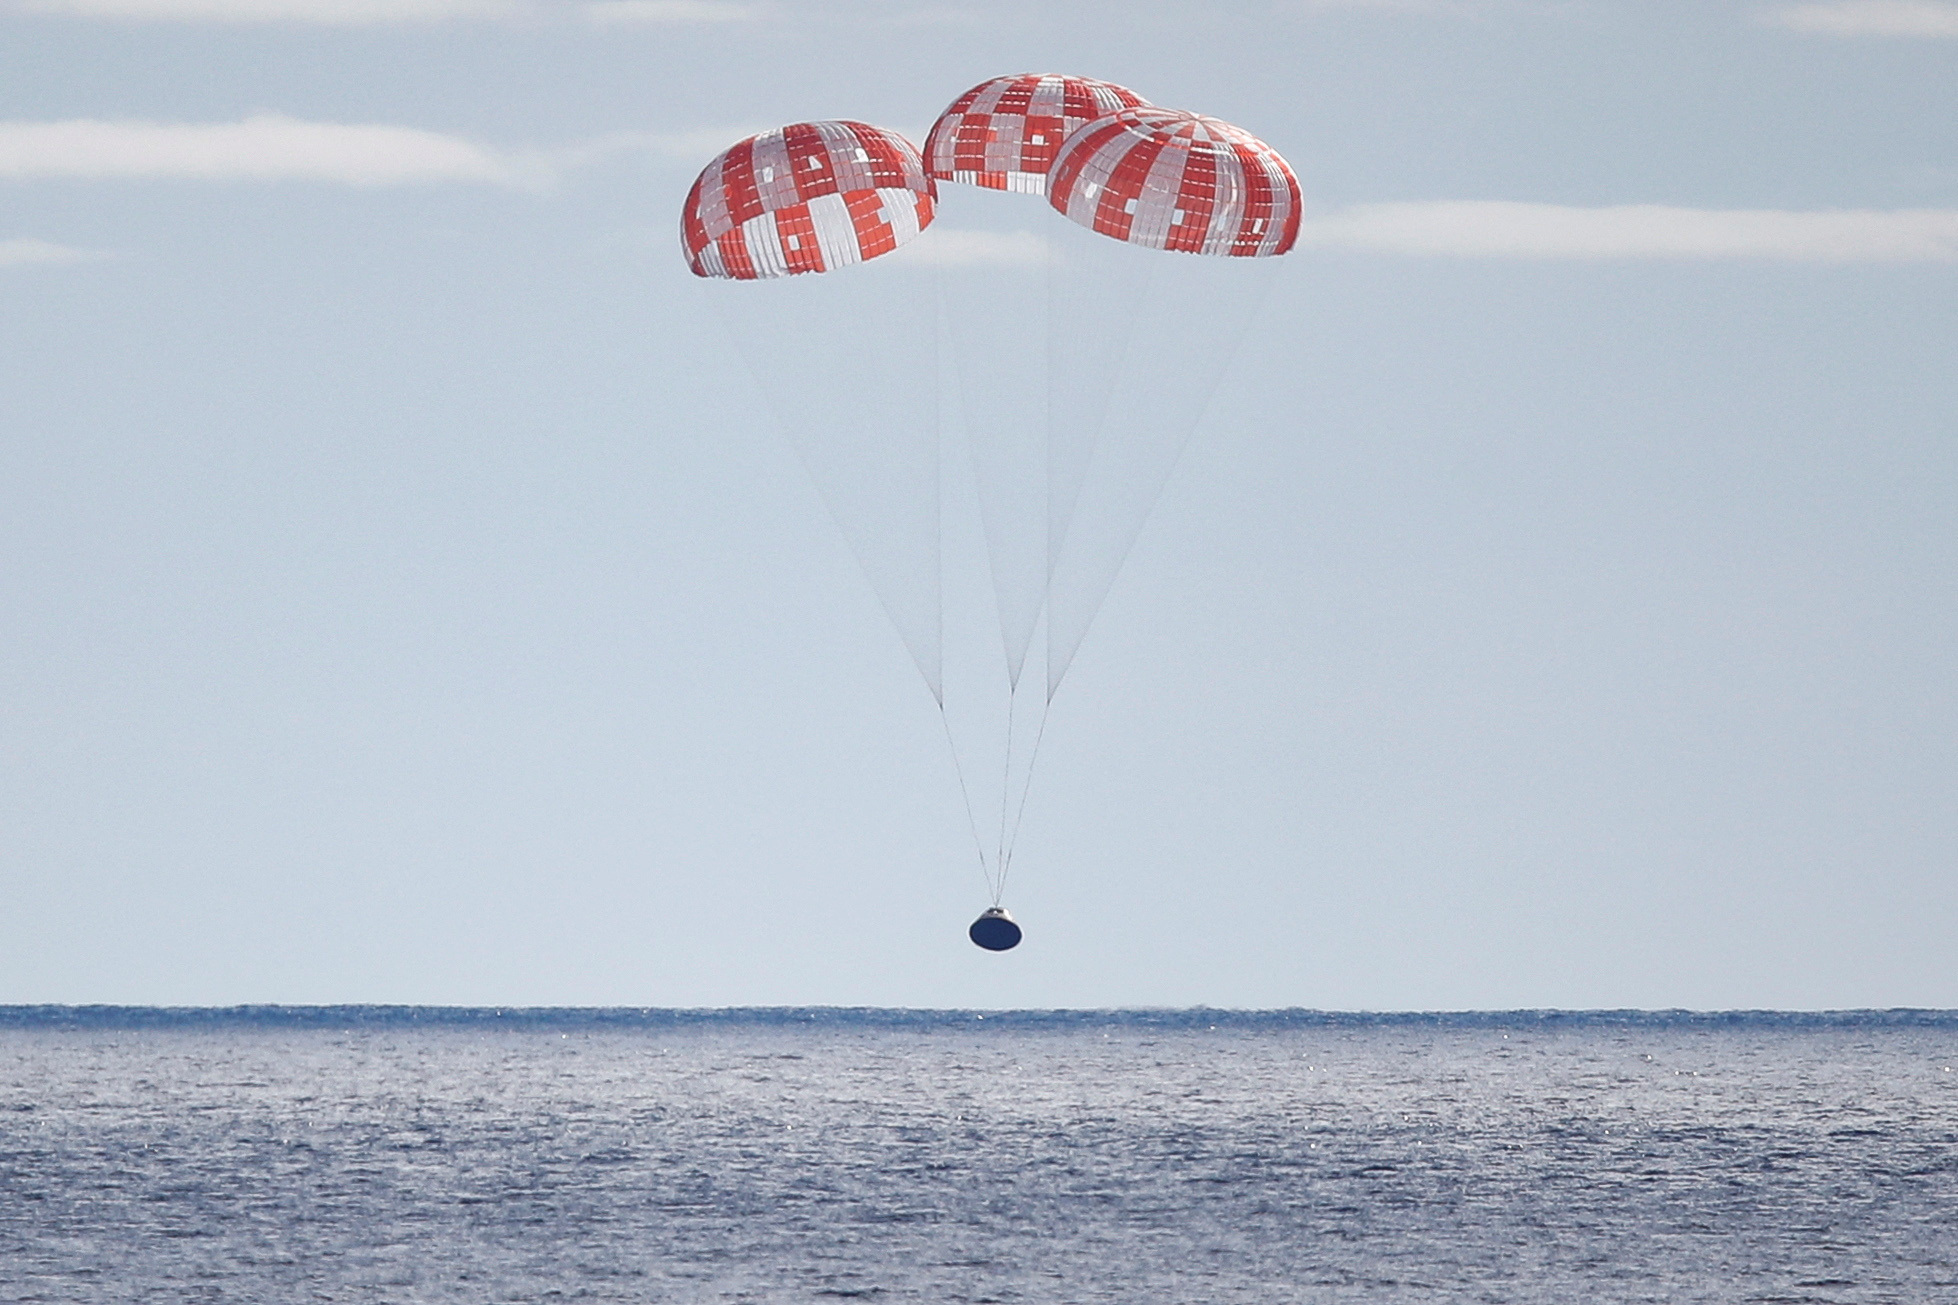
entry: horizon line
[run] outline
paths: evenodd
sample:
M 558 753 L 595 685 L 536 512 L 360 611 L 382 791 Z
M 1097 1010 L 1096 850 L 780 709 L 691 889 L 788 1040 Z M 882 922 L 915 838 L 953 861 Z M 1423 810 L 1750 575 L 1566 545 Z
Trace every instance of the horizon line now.
M 976 1008 L 819 1005 L 657 1006 L 591 1006 L 449 1005 L 394 1003 L 175 1005 L 24 1003 L 0 1005 L 0 1028 L 167 1028 L 241 1026 L 305 1028 L 400 1027 L 524 1027 L 580 1025 L 593 1028 L 855 1025 L 861 1027 L 920 1027 L 993 1023 L 1021 1027 L 1103 1025 L 1169 1028 L 1448 1025 L 1463 1027 L 1551 1026 L 1560 1024 L 1958 1026 L 1958 1009 L 1904 1006 L 1809 1009 L 1745 1008 L 1563 1008 L 1539 1007 L 1402 1010 L 1335 1010 L 1307 1007 L 1118 1006 L 1114 1007 Z

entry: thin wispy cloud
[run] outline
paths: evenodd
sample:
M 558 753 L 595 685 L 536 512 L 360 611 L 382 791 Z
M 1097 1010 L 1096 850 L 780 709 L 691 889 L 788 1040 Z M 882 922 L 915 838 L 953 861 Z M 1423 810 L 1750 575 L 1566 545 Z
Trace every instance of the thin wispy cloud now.
M 8 13 L 106 21 L 203 24 L 289 24 L 340 27 L 405 26 L 462 21 L 519 20 L 530 24 L 565 22 L 608 28 L 730 27 L 770 19 L 827 25 L 839 22 L 862 26 L 968 26 L 987 21 L 983 12 L 951 8 L 902 9 L 887 14 L 843 14 L 820 9 L 803 10 L 764 0 L 751 3 L 736 0 L 525 0 L 0 0 L 0 15 Z
M 702 166 L 717 154 L 743 139 L 769 129 L 767 124 L 745 126 L 700 128 L 675 131 L 622 131 L 604 134 L 580 143 L 553 150 L 542 156 L 554 165 L 568 169 L 600 165 L 620 156 L 643 155 Z
M 970 9 L 943 7 L 928 7 L 899 11 L 880 20 L 878 25 L 895 28 L 955 28 L 981 26 L 989 20 L 986 13 Z
M 1543 15 L 1561 12 L 1570 8 L 1568 0 L 1291 0 L 1283 7 L 1291 13 L 1310 16 L 1361 13 L 1444 16 L 1469 19 L 1499 16 L 1512 13 Z
M 7 0 L 4 7 L 21 13 L 91 19 L 148 22 L 259 24 L 290 23 L 345 27 L 418 24 L 463 19 L 505 18 L 533 12 L 528 0 Z
M 1958 210 L 1716 210 L 1647 205 L 1590 208 L 1494 201 L 1446 201 L 1352 206 L 1306 222 L 1301 229 L 1300 246 L 1429 256 L 1585 260 L 1662 259 L 1687 260 L 1768 260 L 1829 263 L 1958 263 Z
M 729 3 L 724 0 L 595 0 L 581 7 L 587 21 L 603 26 L 658 25 L 665 26 L 740 23 L 752 21 L 762 15 L 762 7 L 750 4 Z
M 934 226 L 893 255 L 921 264 L 945 267 L 1036 266 L 1048 259 L 1050 246 L 1044 238 L 1029 231 L 999 232 L 959 229 Z
M 1958 38 L 1958 4 L 1943 0 L 1831 0 L 1827 2 L 1798 4 L 1769 11 L 1762 16 L 1769 23 L 1807 33 L 1852 37 L 1868 36 L 1918 38 Z
M 453 136 L 399 126 L 313 122 L 263 114 L 237 123 L 189 124 L 84 119 L 53 122 L 0 122 L 0 179 L 97 178 L 180 178 L 226 180 L 307 180 L 367 186 L 444 182 L 524 184 L 541 180 L 540 167 Z
M 1307 13 L 1320 13 L 1354 11 L 1367 11 L 1405 13 L 1460 12 L 1465 6 L 1458 0 L 1295 0 L 1290 8 Z
M 909 27 L 970 26 L 985 22 L 988 15 L 977 11 L 944 7 L 901 9 L 888 12 L 836 11 L 813 6 L 795 7 L 766 2 L 742 3 L 737 0 L 587 0 L 577 10 L 587 22 L 604 27 L 664 27 L 748 24 L 767 19 L 811 25 L 845 24 L 850 26 Z
M 31 238 L 0 239 L 0 268 L 61 265 L 95 262 L 112 256 L 105 252 L 82 249 Z

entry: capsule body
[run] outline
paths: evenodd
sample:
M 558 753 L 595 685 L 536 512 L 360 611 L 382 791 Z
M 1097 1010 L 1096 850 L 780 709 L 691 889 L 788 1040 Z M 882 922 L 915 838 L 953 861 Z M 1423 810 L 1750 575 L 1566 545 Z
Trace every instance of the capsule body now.
M 996 952 L 1010 950 L 1022 941 L 1022 929 L 1004 908 L 996 906 L 987 909 L 969 928 L 968 933 L 972 942 L 983 949 Z

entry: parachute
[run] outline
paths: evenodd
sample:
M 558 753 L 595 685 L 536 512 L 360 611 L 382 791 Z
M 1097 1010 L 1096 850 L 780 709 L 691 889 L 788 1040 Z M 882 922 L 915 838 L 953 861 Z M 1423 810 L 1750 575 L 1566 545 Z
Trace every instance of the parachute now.
M 682 209 L 683 242 L 691 269 L 698 276 L 749 280 L 832 270 L 891 252 L 918 235 L 932 221 L 936 191 L 915 149 L 897 134 L 853 121 L 797 123 L 743 140 L 716 157 L 698 177 Z
M 1283 157 L 1247 132 L 1216 119 L 1151 105 L 1125 86 L 1074 76 L 1023 74 L 982 81 L 949 104 L 918 151 L 894 132 L 856 122 L 800 123 L 739 142 L 703 169 L 682 211 L 682 246 L 696 275 L 735 285 L 713 296 L 761 390 L 810 473 L 937 704 L 992 906 L 971 936 L 990 951 L 1020 930 L 1001 906 L 1054 697 L 1270 283 L 1272 268 L 1297 240 L 1301 188 Z M 946 618 L 945 477 L 963 464 L 976 507 L 999 634 L 991 672 L 966 676 L 948 706 L 947 669 L 979 665 L 975 649 L 947 650 L 946 631 L 978 628 Z M 1030 661 L 1044 664 L 1045 693 L 1023 703 L 1022 679 Z M 941 430 L 941 372 L 956 399 Z
M 1035 74 L 990 78 L 962 94 L 939 116 L 927 138 L 924 153 L 932 178 L 1000 190 L 1045 195 L 1047 174 L 1066 139 L 1082 126 L 1125 108 L 1140 106 L 1145 102 L 1126 87 L 1086 78 Z
M 1297 180 L 1281 156 L 1247 132 L 1216 119 L 1172 110 L 1138 107 L 1118 112 L 1069 137 L 1053 164 L 1049 203 L 1070 220 L 1117 240 L 1157 250 L 1235 257 L 1270 257 L 1288 252 L 1297 239 L 1301 205 Z
M 682 209 L 682 246 L 691 270 L 704 279 L 734 283 L 713 299 L 772 413 L 807 468 L 934 697 L 943 701 L 939 558 L 938 463 L 933 304 L 914 277 L 890 275 L 886 257 L 908 244 L 934 220 L 936 188 L 915 147 L 896 132 L 849 120 L 794 123 L 741 141 L 712 160 L 696 179 Z

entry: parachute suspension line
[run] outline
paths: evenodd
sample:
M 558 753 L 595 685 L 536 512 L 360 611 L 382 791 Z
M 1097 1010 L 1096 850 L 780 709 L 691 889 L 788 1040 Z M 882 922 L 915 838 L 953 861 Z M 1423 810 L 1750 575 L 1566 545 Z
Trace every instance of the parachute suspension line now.
M 996 906 L 999 899 L 992 867 L 988 865 L 971 793 L 956 740 L 950 725 L 942 689 L 933 687 L 941 723 L 960 789 L 962 801 L 980 870 L 990 898 Z M 944 401 L 945 370 L 948 357 L 946 320 L 949 313 L 944 272 L 935 266 L 931 278 L 934 302 L 933 323 L 933 371 L 938 380 L 938 389 L 933 398 L 934 405 L 942 414 Z M 941 597 L 939 618 L 942 639 L 944 615 L 942 595 L 943 573 L 943 441 L 940 422 L 938 495 L 939 503 L 939 577 Z
M 1200 385 L 1192 388 L 1194 418 L 1168 448 L 1168 456 L 1148 486 L 1141 510 L 1115 555 L 1108 582 L 1087 618 L 1090 626 L 1115 578 L 1121 573 L 1140 538 L 1144 524 L 1153 516 L 1168 490 L 1176 470 L 1199 432 L 1211 403 L 1241 349 L 1252 319 L 1258 315 L 1270 297 L 1277 275 L 1282 272 L 1284 264 L 1255 282 L 1234 327 L 1223 333 L 1217 363 Z M 1082 626 L 1074 648 L 1066 651 L 1058 679 L 1050 670 L 1048 696 L 1049 704 L 1069 668 L 1089 625 Z M 1050 580 L 1049 634 L 1049 658 L 1053 658 L 1051 588 Z M 1126 361 L 1131 342 L 1125 335 L 1120 357 Z M 1142 283 L 1146 292 L 1154 280 L 1154 267 Z M 1089 457 L 1101 451 L 1099 434 Z
M 1017 678 L 1010 683 L 1007 711 L 1006 736 L 1002 780 L 998 844 L 994 864 L 1001 869 L 1001 892 L 1003 893 L 1004 867 L 1006 858 L 1008 813 L 1009 809 L 1011 769 L 1013 755 L 1014 721 L 1017 690 Z
M 1051 707 L 1052 695 L 1044 700 L 1040 721 L 1029 757 L 1022 793 L 1012 827 L 1011 835 L 1006 842 L 999 873 L 1000 894 L 1003 898 L 1006 878 L 1010 868 L 1031 790 L 1034 773 Z
M 939 702 L 940 717 L 959 784 L 981 872 L 994 905 L 998 905 L 1001 895 L 1001 889 L 995 887 L 994 877 L 984 855 L 983 839 L 979 832 L 969 787 L 965 778 L 959 752 L 951 730 L 942 699 Z

